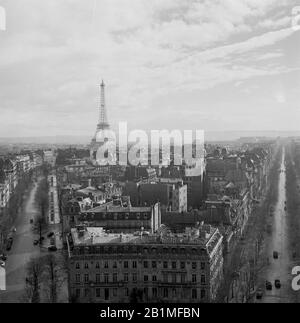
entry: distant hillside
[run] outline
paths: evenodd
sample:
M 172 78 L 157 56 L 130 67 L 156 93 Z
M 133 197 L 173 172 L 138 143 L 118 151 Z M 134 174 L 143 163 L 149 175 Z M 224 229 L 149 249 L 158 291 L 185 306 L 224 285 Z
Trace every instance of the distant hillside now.
M 300 131 L 206 131 L 205 134 L 205 141 L 225 141 L 236 140 L 240 138 L 249 137 L 267 137 L 271 138 L 282 137 L 300 137 Z M 39 137 L 0 137 L 0 144 L 55 144 L 66 145 L 70 144 L 79 145 L 84 145 L 89 144 L 92 136 L 43 136 Z

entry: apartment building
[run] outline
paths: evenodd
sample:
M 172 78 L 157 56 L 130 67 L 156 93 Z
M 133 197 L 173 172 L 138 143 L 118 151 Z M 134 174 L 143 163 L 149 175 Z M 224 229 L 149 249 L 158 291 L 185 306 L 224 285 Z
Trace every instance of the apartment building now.
M 162 226 L 157 234 L 108 234 L 101 228 L 86 227 L 82 226 L 72 229 L 68 240 L 69 262 L 69 294 L 72 302 L 82 302 L 110 303 L 127 302 L 154 302 L 189 303 L 212 302 L 215 298 L 223 276 L 222 236 L 218 230 L 207 225 L 200 225 L 199 227 L 188 230 L 185 234 L 173 234 Z

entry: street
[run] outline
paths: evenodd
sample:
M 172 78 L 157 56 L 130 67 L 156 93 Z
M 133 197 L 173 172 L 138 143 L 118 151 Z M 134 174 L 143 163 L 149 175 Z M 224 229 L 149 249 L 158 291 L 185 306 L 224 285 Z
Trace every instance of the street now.
M 6 262 L 6 291 L 0 291 L 0 303 L 17 302 L 21 299 L 24 292 L 25 282 L 25 277 L 26 265 L 31 258 L 39 255 L 41 249 L 37 246 L 34 246 L 33 243 L 35 236 L 32 230 L 32 226 L 29 220 L 35 217 L 36 209 L 34 201 L 38 183 L 34 183 L 26 201 L 23 211 L 20 212 L 16 221 L 15 226 L 17 230 L 14 236 L 12 248 L 7 254 L 8 258 Z
M 287 303 L 292 301 L 291 278 L 291 270 L 290 265 L 291 261 L 291 254 L 289 250 L 288 230 L 287 219 L 288 214 L 286 210 L 286 202 L 287 198 L 286 193 L 286 175 L 285 154 L 285 150 L 283 149 L 281 166 L 279 172 L 280 170 L 278 193 L 278 198 L 277 202 L 274 206 L 274 212 L 269 211 L 268 218 L 268 225 L 270 229 L 269 233 L 265 240 L 265 246 L 264 255 L 267 264 L 258 274 L 259 287 L 264 291 L 264 295 L 261 301 L 257 299 L 257 302 L 270 303 Z M 272 290 L 267 291 L 265 285 L 266 281 L 272 282 Z M 281 288 L 276 288 L 274 283 L 276 279 L 279 279 L 281 283 Z M 273 251 L 278 252 L 278 259 L 274 259 L 273 255 Z

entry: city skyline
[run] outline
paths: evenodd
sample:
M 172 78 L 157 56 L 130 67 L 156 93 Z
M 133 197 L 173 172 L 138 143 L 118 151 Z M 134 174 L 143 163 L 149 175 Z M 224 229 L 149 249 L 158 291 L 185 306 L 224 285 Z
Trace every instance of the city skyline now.
M 214 131 L 265 130 L 274 131 L 297 130 L 300 114 L 297 102 L 297 93 L 299 85 L 298 30 L 292 27 L 293 18 L 292 9 L 297 5 L 297 1 L 256 1 L 252 0 L 236 1 L 155 1 L 149 3 L 145 1 L 87 1 L 53 1 L 41 4 L 35 0 L 27 1 L 25 7 L 21 1 L 2 1 L 7 15 L 7 29 L 0 34 L 0 66 L 1 106 L 0 137 L 75 136 L 92 136 L 99 102 L 98 86 L 102 78 L 106 81 L 107 105 L 110 123 L 127 121 L 130 128 L 153 129 L 203 129 L 209 132 Z

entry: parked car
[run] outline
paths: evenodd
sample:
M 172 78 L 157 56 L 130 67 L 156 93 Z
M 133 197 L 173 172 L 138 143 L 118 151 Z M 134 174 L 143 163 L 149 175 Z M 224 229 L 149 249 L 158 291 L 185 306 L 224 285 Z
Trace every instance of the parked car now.
M 7 256 L 5 254 L 1 254 L 0 256 L 0 260 L 5 261 L 7 260 Z
M 278 259 L 279 257 L 279 255 L 277 251 L 273 251 L 273 257 L 274 259 Z
M 51 238 L 50 236 L 50 245 L 56 245 L 56 240 L 54 234 Z
M 57 251 L 57 247 L 55 245 L 51 245 L 48 247 L 48 251 L 53 251 L 53 252 Z
M 282 288 L 281 287 L 281 283 L 279 279 L 276 279 L 275 282 L 275 287 L 278 289 Z
M 262 299 L 263 295 L 263 290 L 260 288 L 259 288 L 256 293 L 256 299 Z
M 266 289 L 268 290 L 272 290 L 272 283 L 268 281 L 266 281 Z
M 54 232 L 49 232 L 47 236 L 49 238 L 51 238 L 54 234 Z
M 13 243 L 13 238 L 10 237 L 7 242 L 6 246 L 6 250 L 9 251 L 10 251 Z

